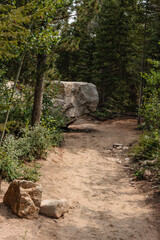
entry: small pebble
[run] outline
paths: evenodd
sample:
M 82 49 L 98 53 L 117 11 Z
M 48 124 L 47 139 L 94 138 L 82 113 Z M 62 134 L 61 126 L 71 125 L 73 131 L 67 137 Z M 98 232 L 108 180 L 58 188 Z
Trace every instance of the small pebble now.
M 128 150 L 130 148 L 126 147 L 123 147 L 123 150 Z

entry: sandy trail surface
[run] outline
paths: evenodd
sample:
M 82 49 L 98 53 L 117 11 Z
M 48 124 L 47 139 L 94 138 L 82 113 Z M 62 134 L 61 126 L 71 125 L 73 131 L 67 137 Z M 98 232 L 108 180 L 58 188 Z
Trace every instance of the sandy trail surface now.
M 139 133 L 135 130 L 136 126 L 136 120 L 121 120 L 101 122 L 88 119 L 80 119 L 70 126 L 71 130 L 65 134 L 65 142 L 62 147 L 56 149 L 48 155 L 47 160 L 41 160 L 42 166 L 41 170 L 42 174 L 40 181 L 43 187 L 43 199 L 58 198 L 65 198 L 69 200 L 70 206 L 69 212 L 57 221 L 40 215 L 38 219 L 31 220 L 21 219 L 14 215 L 2 202 L 3 196 L 9 184 L 2 182 L 2 191 L 0 195 L 0 240 L 133 240 L 160 240 L 160 210 L 156 201 L 156 206 L 153 201 L 146 201 L 146 193 L 141 192 L 136 184 L 130 178 L 126 170 L 127 165 L 124 159 L 126 158 L 126 150 L 112 150 L 113 143 L 121 143 L 127 147 L 137 139 Z

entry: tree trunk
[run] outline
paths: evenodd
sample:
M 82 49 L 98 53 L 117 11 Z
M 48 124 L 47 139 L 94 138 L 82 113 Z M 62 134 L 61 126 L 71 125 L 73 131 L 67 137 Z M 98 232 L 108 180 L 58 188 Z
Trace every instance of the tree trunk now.
M 32 125 L 39 124 L 40 122 L 41 115 L 42 109 L 43 92 L 44 80 L 44 75 L 46 68 L 46 54 L 42 53 L 43 54 L 38 54 L 37 59 L 37 64 L 36 81 L 34 97 L 34 104 L 32 114 Z

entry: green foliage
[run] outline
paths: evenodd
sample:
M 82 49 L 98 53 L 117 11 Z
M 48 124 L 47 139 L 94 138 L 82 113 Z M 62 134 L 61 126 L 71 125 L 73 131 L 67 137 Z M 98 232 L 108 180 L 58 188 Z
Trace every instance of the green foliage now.
M 12 180 L 16 178 L 21 178 L 35 181 L 38 179 L 39 175 L 38 168 L 39 168 L 38 164 L 35 163 L 34 160 L 46 156 L 46 151 L 52 143 L 52 138 L 49 132 L 46 128 L 40 126 L 36 126 L 32 128 L 30 127 L 21 130 L 21 136 L 18 138 L 13 137 L 13 135 L 9 135 L 6 137 L 0 150 L 0 171 L 3 177 L 7 178 L 8 180 Z M 26 161 L 29 162 L 27 161 L 31 162 L 27 164 Z
M 11 100 L 12 90 L 14 82 L 10 81 L 11 82 L 3 81 L 3 82 L 0 86 L 0 131 L 2 131 L 2 126 L 5 120 L 6 114 L 8 109 L 10 109 L 10 114 L 9 121 L 7 124 L 7 130 L 11 130 L 11 132 L 15 131 L 16 132 L 21 128 L 23 127 L 30 122 L 31 118 L 32 106 L 33 103 L 32 92 L 31 88 L 28 86 L 24 86 L 19 84 L 13 97 Z
M 156 61 L 149 61 L 153 64 L 153 68 L 149 74 L 144 74 L 145 83 L 146 81 L 145 86 L 142 106 L 140 110 L 140 114 L 143 120 L 143 128 L 148 129 L 143 134 L 140 139 L 138 145 L 134 147 L 133 152 L 134 159 L 138 161 L 141 167 L 142 163 L 143 165 L 144 160 L 149 160 L 153 161 L 153 164 L 149 164 L 148 168 L 150 168 L 158 173 L 160 166 L 160 103 L 159 105 L 160 99 L 160 91 L 159 87 L 160 79 L 160 73 L 159 69 L 160 63 Z M 139 169 L 136 176 L 139 177 L 137 178 L 141 177 L 142 173 Z
M 61 110 L 57 109 L 51 113 L 46 114 L 48 115 L 42 115 L 41 120 L 41 125 L 45 127 L 49 132 L 51 136 L 52 140 L 52 142 L 53 146 L 59 146 L 63 140 L 63 136 L 61 128 L 66 126 L 65 123 L 64 119 L 64 115 L 62 114 Z
M 75 20 L 72 24 L 66 24 L 62 32 L 61 40 L 57 49 L 57 56 L 56 65 L 61 75 L 61 80 L 72 81 L 85 81 L 94 83 L 97 87 L 99 94 L 101 107 L 110 102 L 111 104 L 114 102 L 118 109 L 123 107 L 123 111 L 135 111 L 137 104 L 135 100 L 137 97 L 137 74 L 140 70 L 139 65 L 140 67 L 141 56 L 137 57 L 139 53 L 141 44 L 137 41 L 138 36 L 137 32 L 138 26 L 136 21 L 137 5 L 137 1 L 130 2 L 128 1 L 104 1 L 90 0 L 88 1 L 76 1 L 75 10 L 77 12 L 77 16 Z M 131 108 L 127 107 L 131 104 Z
M 55 99 L 56 99 L 57 94 L 61 92 L 61 88 L 59 83 L 53 83 L 47 83 L 46 86 L 43 98 L 43 105 L 41 121 L 41 125 L 48 129 L 52 137 L 52 142 L 54 146 L 59 146 L 62 141 L 63 141 L 62 128 L 64 128 L 66 125 L 67 119 L 63 113 L 61 108 L 62 107 L 58 106 L 54 108 L 53 106 L 56 101 Z
M 6 127 L 6 132 L 12 134 L 10 133 L 14 134 L 19 132 L 22 127 L 24 127 L 24 126 L 23 122 L 13 121 L 8 121 Z M 4 128 L 4 124 L 2 122 L 0 125 L 0 133 L 2 133 Z
M 145 74 L 144 77 L 146 84 L 144 91 L 143 102 L 142 106 L 140 110 L 140 115 L 143 117 L 144 121 L 145 128 L 146 128 L 151 131 L 153 131 L 159 129 L 160 129 L 160 90 L 159 86 L 160 82 L 160 70 L 159 72 L 160 63 L 156 61 L 150 61 L 153 65 L 154 68 L 151 70 L 149 74 Z
M 118 112 L 117 114 L 113 109 L 110 109 L 106 107 L 102 107 L 101 109 L 97 110 L 96 111 L 94 114 L 92 114 L 94 117 L 100 120 L 103 120 L 112 119 L 118 116 Z
M 149 160 L 147 159 L 156 160 L 160 160 L 160 131 L 155 131 L 153 132 L 145 132 L 141 137 L 137 146 L 135 146 L 133 156 L 134 154 L 134 158 L 139 161 L 140 160 Z
M 53 21 L 57 15 L 57 11 L 69 3 L 69 1 L 65 0 L 54 1 L 48 0 L 34 1 L 36 0 L 29 0 L 27 1 L 21 1 L 21 5 L 19 1 L 9 2 L 5 2 L 0 4 L 0 33 L 1 31 L 0 39 L 0 43 L 1 47 L 0 52 L 0 59 L 9 59 L 17 57 L 26 49 L 32 50 L 38 53 L 45 50 L 47 52 L 51 51 L 51 46 L 57 41 L 59 37 L 59 33 L 54 27 Z
M 46 155 L 46 150 L 52 145 L 51 138 L 49 131 L 45 128 L 37 125 L 38 126 L 32 127 L 28 127 L 21 130 L 21 137 L 17 139 L 16 144 L 17 145 L 16 150 L 17 157 L 20 158 L 27 161 L 32 160 L 43 157 Z M 3 145 L 5 148 L 5 143 Z
M 145 169 L 140 169 L 136 170 L 136 171 L 134 175 L 137 177 L 138 180 L 141 180 L 145 177 L 143 175 L 145 171 Z
M 20 178 L 33 181 L 37 181 L 39 178 L 40 174 L 38 170 L 39 169 L 39 165 L 34 163 L 30 164 L 26 164 L 19 160 L 18 160 L 17 156 L 14 155 L 15 152 L 13 150 L 13 154 L 9 149 L 9 152 L 5 151 L 2 147 L 0 150 L 0 170 L 1 176 L 9 181 Z
M 137 56 L 137 50 L 135 45 L 137 40 L 134 35 L 137 27 L 135 23 L 135 15 L 133 14 L 134 10 L 136 13 L 136 5 L 135 1 L 131 2 L 127 1 L 102 1 L 102 5 L 99 12 L 97 20 L 97 24 L 95 42 L 95 51 L 93 55 L 93 68 L 94 66 L 93 75 L 93 80 L 97 86 L 100 94 L 100 102 L 101 106 L 112 101 L 115 101 L 115 105 L 125 108 L 125 101 L 131 102 L 131 92 L 134 93 L 134 89 L 138 86 L 136 86 L 137 82 L 131 80 L 135 77 L 135 73 L 137 70 L 135 64 L 135 59 Z M 140 60 L 137 57 L 136 61 Z
M 0 52 L 0 60 L 9 59 L 17 57 L 21 52 L 23 49 L 26 42 L 26 35 L 28 35 L 28 29 L 24 26 L 29 23 L 30 19 L 30 16 L 25 13 L 24 12 L 24 7 L 22 7 L 16 8 L 15 6 L 7 4 L 3 3 L 5 4 L 0 4 L 0 33 L 1 31 L 0 40 L 0 47 L 1 45 Z

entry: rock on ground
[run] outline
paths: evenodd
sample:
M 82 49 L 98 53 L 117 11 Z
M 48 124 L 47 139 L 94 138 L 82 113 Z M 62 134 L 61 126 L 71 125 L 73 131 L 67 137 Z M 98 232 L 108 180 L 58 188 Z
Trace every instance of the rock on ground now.
M 50 199 L 52 200 L 46 200 L 42 201 L 40 211 L 41 214 L 51 217 L 56 218 L 60 218 L 64 213 L 68 211 L 69 205 L 68 201 L 65 199 L 58 200 L 54 199 Z
M 97 90 L 95 85 L 90 83 L 82 82 L 63 82 L 63 81 L 59 83 L 55 83 L 58 85 L 59 91 L 57 98 L 53 100 L 54 104 L 54 107 L 61 106 L 63 111 L 64 112 L 66 116 L 71 122 L 84 115 L 85 114 L 95 112 L 99 101 L 99 98 Z
M 40 208 L 42 193 L 42 189 L 41 185 L 34 183 L 30 181 L 20 180 L 14 180 L 9 186 L 8 190 L 7 191 L 4 196 L 3 202 L 8 206 L 11 208 L 12 212 L 21 217 L 30 218 L 30 219 L 39 217 L 38 216 L 38 215 Z

